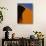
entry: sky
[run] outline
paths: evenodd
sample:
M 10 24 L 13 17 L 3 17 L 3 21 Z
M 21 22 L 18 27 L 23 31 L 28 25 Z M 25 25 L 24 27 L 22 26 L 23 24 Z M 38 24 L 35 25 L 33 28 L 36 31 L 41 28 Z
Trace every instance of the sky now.
M 33 8 L 33 4 L 31 3 L 23 3 L 25 4 L 21 4 L 26 8 L 32 9 Z

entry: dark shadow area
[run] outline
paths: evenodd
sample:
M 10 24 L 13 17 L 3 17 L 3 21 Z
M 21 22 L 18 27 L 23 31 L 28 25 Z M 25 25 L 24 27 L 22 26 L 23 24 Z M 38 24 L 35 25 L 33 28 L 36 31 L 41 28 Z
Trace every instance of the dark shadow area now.
M 22 23 L 22 14 L 25 9 L 24 7 L 18 4 L 18 23 Z

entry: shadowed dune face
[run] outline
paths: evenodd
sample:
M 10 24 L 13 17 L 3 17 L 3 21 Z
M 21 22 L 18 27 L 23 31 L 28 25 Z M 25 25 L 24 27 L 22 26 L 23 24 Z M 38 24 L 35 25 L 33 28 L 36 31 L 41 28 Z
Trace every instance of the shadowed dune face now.
M 32 24 L 33 22 L 33 15 L 32 17 L 33 14 L 32 9 L 26 8 L 24 6 L 20 5 L 18 5 L 18 23 L 25 24 Z
M 25 9 L 23 6 L 19 5 L 18 6 L 18 23 L 22 23 L 22 14 Z

